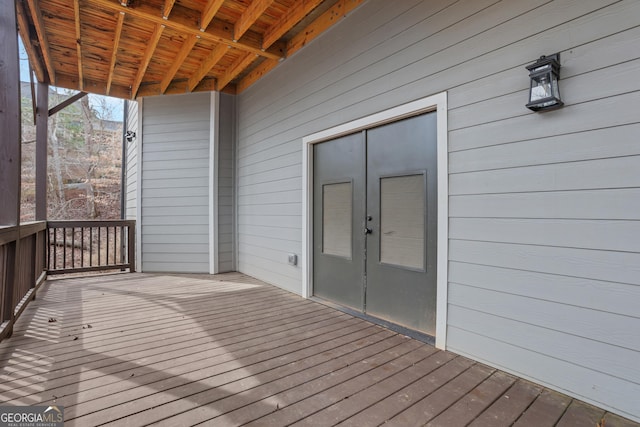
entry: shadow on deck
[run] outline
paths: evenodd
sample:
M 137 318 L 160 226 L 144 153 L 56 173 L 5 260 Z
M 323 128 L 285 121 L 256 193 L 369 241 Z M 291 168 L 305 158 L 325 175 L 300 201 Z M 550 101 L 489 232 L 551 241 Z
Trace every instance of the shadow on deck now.
M 212 276 L 186 275 L 121 274 L 49 280 L 15 325 L 14 335 L 0 344 L 0 400 L 2 405 L 64 404 L 66 426 L 115 425 L 232 425 L 285 426 L 290 424 L 316 426 L 342 425 L 519 426 L 596 426 L 604 419 L 606 427 L 627 427 L 639 425 L 594 407 L 452 353 L 440 351 L 428 345 L 237 273 Z

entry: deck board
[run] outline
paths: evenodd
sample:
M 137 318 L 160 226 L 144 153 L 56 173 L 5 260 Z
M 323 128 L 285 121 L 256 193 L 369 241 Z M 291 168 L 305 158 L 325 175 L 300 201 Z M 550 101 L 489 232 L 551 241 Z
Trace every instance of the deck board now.
M 454 354 L 437 350 L 429 345 L 235 272 L 217 276 L 193 275 L 117 274 L 48 280 L 16 324 L 13 336 L 0 343 L 0 404 L 19 405 L 50 404 L 64 405 L 67 426 L 106 425 L 122 426 L 175 425 L 332 426 L 406 425 L 453 426 L 477 425 L 560 426 L 594 425 L 604 418 L 608 427 L 631 427 L 639 424 Z

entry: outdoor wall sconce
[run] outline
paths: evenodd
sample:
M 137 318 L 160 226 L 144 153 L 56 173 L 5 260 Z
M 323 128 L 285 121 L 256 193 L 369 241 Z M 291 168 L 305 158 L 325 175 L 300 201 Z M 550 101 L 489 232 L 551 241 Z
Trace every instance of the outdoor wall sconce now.
M 127 141 L 127 142 L 131 143 L 132 142 L 136 139 L 136 132 L 129 130 L 125 132 L 125 137 Z
M 534 63 L 525 67 L 529 70 L 530 84 L 529 101 L 525 106 L 534 111 L 545 111 L 559 108 L 564 105 L 560 97 L 559 87 L 558 83 L 560 66 L 560 54 L 558 53 L 548 56 L 542 56 Z

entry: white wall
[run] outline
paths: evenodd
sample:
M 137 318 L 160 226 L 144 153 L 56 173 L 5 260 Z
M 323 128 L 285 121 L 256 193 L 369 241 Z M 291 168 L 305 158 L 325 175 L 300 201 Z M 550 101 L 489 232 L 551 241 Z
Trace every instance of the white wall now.
M 126 219 L 136 219 L 137 201 L 138 171 L 137 153 L 138 149 L 138 139 L 136 138 L 131 142 L 126 142 L 126 194 L 124 195 L 126 198 Z M 135 101 L 128 101 L 127 120 L 127 127 L 126 131 L 136 132 L 137 136 L 139 132 L 138 125 L 139 125 L 138 114 L 138 103 Z
M 450 219 L 448 348 L 631 417 L 640 421 L 640 311 L 640 147 L 637 137 L 640 133 L 640 2 L 632 0 L 509 0 L 446 0 L 393 2 L 370 0 L 238 97 L 237 186 L 238 270 L 300 294 L 302 285 L 301 269 L 286 265 L 289 251 L 301 255 L 302 191 L 301 141 L 304 136 L 444 90 L 449 92 L 449 199 Z M 561 52 L 563 109 L 541 114 L 526 110 L 528 79 L 525 66 L 543 54 Z
M 142 181 L 141 192 L 142 214 L 137 224 L 141 228 L 142 268 L 146 271 L 209 273 L 209 176 L 210 118 L 211 97 L 209 93 L 144 98 L 142 113 L 143 122 L 142 163 Z

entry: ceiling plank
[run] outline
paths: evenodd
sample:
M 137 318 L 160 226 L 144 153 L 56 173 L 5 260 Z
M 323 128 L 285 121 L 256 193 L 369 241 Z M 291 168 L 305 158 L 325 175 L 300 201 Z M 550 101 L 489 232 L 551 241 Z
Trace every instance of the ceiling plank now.
M 29 25 L 22 1 L 18 1 L 16 4 L 17 18 L 20 35 L 22 39 L 24 47 L 28 54 L 29 62 L 35 72 L 37 80 L 40 82 L 47 82 L 47 78 L 45 78 L 45 70 L 35 47 L 30 37 Z
M 224 0 L 209 0 L 209 1 L 203 10 L 201 17 L 200 24 L 200 31 L 202 32 L 206 31 L 207 28 L 218 11 L 224 2 Z
M 220 61 L 229 50 L 229 46 L 222 44 L 218 44 L 201 64 L 199 68 L 191 77 L 188 81 L 188 91 L 193 91 L 196 87 L 216 64 Z
M 155 8 L 141 2 L 134 7 L 127 8 L 110 0 L 84 0 L 84 3 L 105 9 L 118 12 L 122 11 L 130 16 L 153 23 L 165 25 L 169 28 L 184 34 L 191 34 L 200 35 L 202 39 L 217 43 L 225 43 L 231 45 L 235 48 L 248 52 L 254 53 L 268 58 L 279 59 L 284 57 L 284 47 L 275 44 L 269 49 L 263 49 L 262 44 L 252 39 L 259 39 L 262 37 L 253 37 L 249 40 L 233 43 L 233 34 L 227 23 L 213 19 L 205 31 L 201 31 L 189 16 L 174 10 L 169 19 L 163 19 Z
M 262 63 L 253 70 L 239 81 L 237 85 L 237 90 L 239 94 L 265 75 L 279 64 L 279 61 L 270 59 L 265 59 Z
M 337 3 L 317 18 L 303 30 L 293 37 L 287 44 L 287 53 L 290 55 L 304 47 L 307 44 L 343 18 L 350 12 L 366 0 L 339 0 Z
M 217 83 L 216 88 L 219 91 L 223 90 L 232 80 L 246 68 L 256 59 L 256 55 L 251 53 L 246 53 L 238 58 L 226 71 L 223 76 L 221 76 Z
M 269 28 L 264 34 L 262 48 L 267 49 L 294 26 L 303 18 L 320 4 L 324 0 L 311 0 L 307 1 L 303 1 L 295 2 L 293 7 L 287 10 L 284 16 L 278 20 L 276 24 Z
M 169 85 L 189 54 L 192 50 L 200 36 L 193 35 L 189 35 L 181 47 L 180 51 L 176 57 L 172 62 L 170 69 L 166 73 L 161 83 L 161 92 L 165 93 Z
M 157 24 L 152 35 L 148 42 L 147 49 L 143 57 L 139 68 L 138 73 L 132 85 L 131 94 L 132 98 L 135 98 L 145 73 L 165 27 L 166 26 L 161 24 Z
M 175 3 L 176 0 L 165 0 L 165 2 L 163 8 L 162 15 L 163 19 L 167 20 Z
M 80 21 L 80 17 L 79 0 L 74 0 L 74 10 L 75 24 L 76 44 L 78 71 L 79 90 L 84 91 L 82 57 L 81 36 L 81 32 L 80 30 L 81 26 Z
M 236 23 L 234 27 L 234 41 L 239 40 L 242 36 L 253 24 L 271 5 L 276 0 L 254 0 L 241 16 Z
M 44 23 L 39 6 L 39 0 L 27 0 L 27 2 L 40 45 L 41 50 L 49 78 L 49 82 L 55 85 L 56 81 L 56 76 L 50 51 L 48 40 L 46 35 Z
M 106 90 L 108 96 L 110 90 L 114 71 L 116 62 L 117 53 L 119 46 L 125 15 L 122 11 L 118 14 L 118 18 L 114 38 L 114 44 L 112 54 L 111 61 L 108 74 Z

